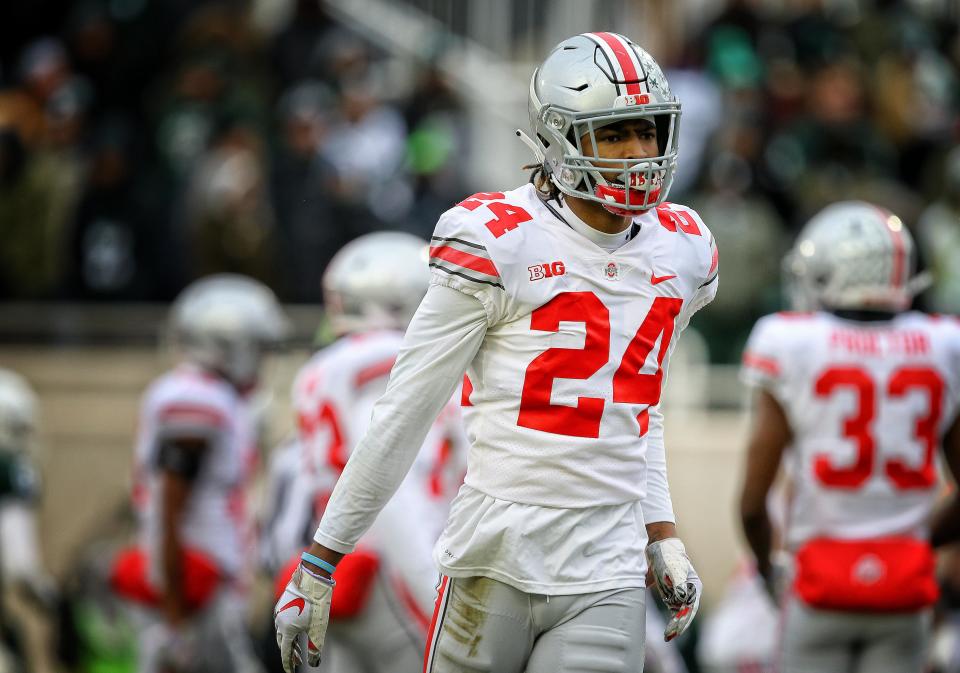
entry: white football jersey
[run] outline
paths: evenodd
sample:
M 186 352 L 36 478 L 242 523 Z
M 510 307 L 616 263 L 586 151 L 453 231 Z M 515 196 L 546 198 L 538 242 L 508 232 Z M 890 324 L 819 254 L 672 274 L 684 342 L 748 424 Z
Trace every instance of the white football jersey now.
M 532 184 L 504 193 L 480 193 L 465 200 L 441 216 L 430 246 L 434 282 L 477 297 L 485 307 L 489 325 L 482 346 L 467 370 L 464 413 L 471 447 L 466 484 L 500 500 L 550 507 L 579 508 L 619 504 L 644 499 L 647 482 L 646 445 L 650 411 L 658 403 L 670 353 L 693 313 L 711 301 L 716 292 L 717 253 L 713 238 L 696 212 L 681 205 L 665 204 L 634 219 L 635 237 L 610 253 L 565 224 L 554 204 L 542 202 Z
M 787 543 L 792 549 L 815 537 L 859 539 L 891 535 L 927 536 L 926 525 L 938 491 L 938 458 L 944 434 L 956 416 L 960 402 L 960 322 L 953 318 L 940 318 L 914 312 L 901 313 L 888 322 L 847 321 L 826 312 L 803 314 L 781 313 L 762 318 L 753 329 L 744 354 L 742 374 L 745 382 L 767 388 L 783 407 L 794 437 L 786 458 L 792 491 L 787 516 Z
M 297 418 L 299 440 L 304 449 L 305 469 L 316 475 L 317 490 L 329 495 L 353 448 L 368 428 L 374 403 L 384 393 L 390 372 L 401 347 L 403 333 L 385 330 L 347 336 L 317 353 L 298 372 L 292 388 L 293 405 Z M 458 404 L 450 403 L 441 413 L 428 432 L 409 477 L 418 486 L 409 493 L 439 503 L 435 513 L 425 525 L 438 535 L 446 518 L 447 506 L 459 488 L 465 468 L 465 439 Z
M 186 363 L 157 379 L 147 390 L 142 401 L 134 465 L 134 505 L 140 517 L 143 543 L 151 559 L 150 577 L 158 579 L 161 514 L 160 475 L 156 468 L 159 447 L 164 439 L 180 437 L 205 437 L 211 441 L 193 485 L 181 525 L 183 545 L 203 552 L 216 561 L 226 575 L 237 575 L 253 552 L 253 525 L 248 502 L 248 488 L 257 464 L 255 421 L 248 400 L 227 382 Z
M 374 403 L 384 393 L 390 371 L 400 350 L 403 334 L 395 331 L 377 331 L 347 336 L 315 354 L 296 375 L 292 393 L 305 469 L 291 486 L 291 498 L 314 503 L 309 521 L 315 524 L 319 519 L 352 450 L 368 428 Z M 421 614 L 430 615 L 435 597 L 436 575 L 431 556 L 433 546 L 444 526 L 451 502 L 462 482 L 467 451 L 457 395 L 441 412 L 430 428 L 410 471 L 396 493 L 359 544 L 377 552 L 395 577 L 397 590 L 411 595 Z M 294 514 L 279 523 L 287 531 L 298 534 L 297 544 L 301 549 L 309 542 L 314 528 L 302 526 Z

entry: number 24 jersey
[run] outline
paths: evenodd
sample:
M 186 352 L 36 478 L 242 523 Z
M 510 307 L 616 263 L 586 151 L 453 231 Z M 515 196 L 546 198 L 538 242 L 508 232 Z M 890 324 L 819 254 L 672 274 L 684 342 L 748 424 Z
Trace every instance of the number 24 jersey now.
M 694 313 L 712 300 L 716 293 L 718 258 L 713 238 L 695 211 L 669 203 L 634 218 L 635 236 L 611 253 L 579 234 L 560 218 L 555 203 L 543 202 L 531 184 L 506 193 L 481 193 L 467 199 L 442 215 L 431 242 L 432 283 L 451 287 L 481 300 L 489 323 L 483 344 L 466 371 L 463 411 L 471 446 L 466 485 L 499 499 L 550 507 L 591 507 L 643 500 L 647 483 L 647 436 L 660 419 L 657 406 L 670 355 L 680 333 Z

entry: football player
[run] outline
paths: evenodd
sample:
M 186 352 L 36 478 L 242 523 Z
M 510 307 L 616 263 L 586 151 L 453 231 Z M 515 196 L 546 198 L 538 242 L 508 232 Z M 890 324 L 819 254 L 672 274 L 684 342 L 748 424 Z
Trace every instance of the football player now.
M 782 313 L 761 318 L 752 332 L 743 357 L 743 378 L 758 389 L 741 498 L 742 525 L 768 587 L 778 585 L 771 561 L 771 525 L 765 502 L 781 461 L 786 463 L 791 482 L 784 542 L 794 561 L 790 592 L 785 596 L 781 670 L 791 673 L 812 671 L 902 673 L 923 671 L 930 631 L 930 608 L 937 596 L 931 540 L 939 545 L 958 538 L 956 500 L 930 528 L 928 523 L 938 492 L 937 456 L 942 452 L 955 477 L 960 471 L 960 321 L 906 310 L 924 281 L 912 272 L 913 241 L 903 221 L 886 210 L 864 202 L 847 201 L 828 206 L 806 225 L 784 263 L 795 307 L 804 312 Z
M 265 285 L 243 276 L 223 274 L 200 279 L 184 290 L 171 309 L 171 337 L 183 361 L 148 387 L 142 402 L 134 464 L 134 505 L 140 517 L 140 545 L 119 555 L 114 567 L 113 584 L 121 593 L 152 608 L 140 638 L 140 672 L 169 671 L 257 671 L 261 667 L 253 656 L 245 624 L 245 586 L 250 569 L 245 562 L 254 553 L 252 520 L 246 503 L 256 461 L 257 432 L 253 399 L 264 351 L 284 337 L 288 330 L 287 320 L 273 294 Z M 217 652 L 218 643 L 229 652 L 228 658 Z
M 378 232 L 359 237 L 337 253 L 323 276 L 323 293 L 327 316 L 337 341 L 315 354 L 297 374 L 292 390 L 299 440 L 276 459 L 276 492 L 284 491 L 268 533 L 273 544 L 270 556 L 293 560 L 279 575 L 278 598 L 300 561 L 300 553 L 309 546 L 316 525 L 353 447 L 366 432 L 374 403 L 384 392 L 389 374 L 401 348 L 403 331 L 427 290 L 430 279 L 427 242 L 401 232 Z M 333 599 L 329 645 L 334 645 L 337 659 L 330 670 L 358 670 L 367 673 L 416 673 L 422 670 L 424 641 L 433 608 L 437 575 L 431 551 L 441 532 L 451 502 L 463 478 L 467 445 L 456 400 L 448 404 L 429 430 L 410 472 L 354 551 L 338 566 L 335 578 L 342 585 Z
M 37 519 L 40 490 L 40 485 L 32 449 L 37 420 L 37 400 L 34 392 L 25 379 L 11 370 L 0 369 L 0 669 L 3 669 L 4 651 L 20 649 L 12 614 L 7 615 L 9 590 L 17 589 L 37 607 L 52 611 L 56 596 L 53 582 L 43 569 L 37 531 Z
M 583 670 L 630 673 L 643 667 L 646 564 L 672 613 L 664 634 L 670 640 L 688 627 L 698 607 L 702 587 L 676 531 L 666 472 L 660 394 L 670 354 L 691 316 L 716 296 L 718 258 L 713 238 L 696 211 L 665 201 L 675 172 L 680 108 L 654 58 L 626 37 L 612 33 L 584 33 L 561 42 L 534 73 L 529 87 L 530 144 L 538 159 L 531 183 L 510 191 L 473 194 L 442 215 L 431 242 L 431 285 L 411 323 L 384 395 L 376 404 L 369 431 L 356 447 L 332 495 L 310 549 L 277 605 L 275 621 L 283 662 L 289 672 L 301 656 L 314 663 L 320 659 L 334 584 L 329 575 L 365 532 L 411 466 L 426 431 L 459 382 L 464 379 L 465 421 L 471 445 L 466 476 L 434 552 L 442 577 L 425 655 L 425 671 L 556 672 Z

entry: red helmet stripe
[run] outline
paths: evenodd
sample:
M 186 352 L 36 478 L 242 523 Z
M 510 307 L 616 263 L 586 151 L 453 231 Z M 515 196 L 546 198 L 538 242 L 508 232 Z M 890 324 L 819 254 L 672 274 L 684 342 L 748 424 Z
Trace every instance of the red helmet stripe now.
M 891 274 L 891 284 L 895 287 L 899 287 L 903 284 L 903 280 L 905 263 L 905 247 L 901 231 L 890 230 L 894 246 L 893 270 Z
M 622 74 L 622 81 L 626 86 L 627 94 L 633 94 L 638 95 L 642 93 L 639 83 L 638 67 L 634 60 L 635 54 L 630 46 L 621 36 L 606 32 L 590 33 L 604 42 L 615 57 Z
M 890 235 L 893 245 L 893 254 L 892 267 L 890 279 L 890 285 L 895 288 L 903 286 L 904 280 L 906 251 L 903 236 L 901 230 L 895 230 L 890 227 L 889 223 L 892 213 L 883 208 L 874 206 L 884 221 L 886 228 Z

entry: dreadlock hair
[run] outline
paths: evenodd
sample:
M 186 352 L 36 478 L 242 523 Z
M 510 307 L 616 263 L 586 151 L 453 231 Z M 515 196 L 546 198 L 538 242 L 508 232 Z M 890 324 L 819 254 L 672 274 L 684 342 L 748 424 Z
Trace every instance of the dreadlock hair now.
M 545 164 L 529 164 L 522 167 L 525 170 L 531 170 L 529 182 L 534 185 L 541 200 L 545 201 L 554 200 L 558 200 L 561 192 L 551 179 L 546 168 Z

